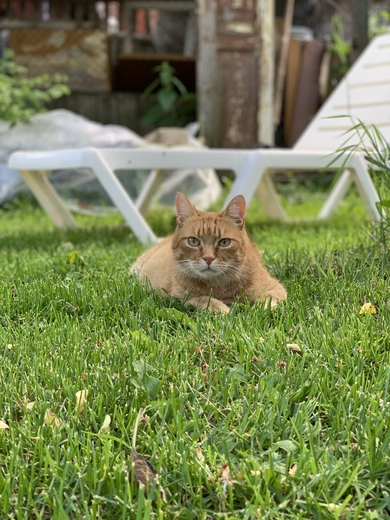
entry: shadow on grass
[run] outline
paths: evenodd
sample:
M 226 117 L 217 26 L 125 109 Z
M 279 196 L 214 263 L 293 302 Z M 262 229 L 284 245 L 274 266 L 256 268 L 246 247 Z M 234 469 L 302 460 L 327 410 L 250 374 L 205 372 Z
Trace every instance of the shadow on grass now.
M 1 250 L 22 251 L 28 249 L 38 249 L 41 251 L 48 251 L 52 250 L 65 242 L 69 242 L 77 246 L 87 246 L 98 242 L 103 247 L 108 247 L 112 244 L 137 242 L 134 236 L 126 225 L 120 226 L 108 226 L 70 229 L 66 230 L 53 229 L 44 231 L 36 231 L 29 229 L 12 234 L 0 236 L 0 246 Z

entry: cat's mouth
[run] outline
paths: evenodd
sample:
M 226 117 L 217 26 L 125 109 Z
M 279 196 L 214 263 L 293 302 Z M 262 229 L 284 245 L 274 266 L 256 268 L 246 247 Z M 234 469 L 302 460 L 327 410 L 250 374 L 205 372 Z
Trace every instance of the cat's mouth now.
M 211 266 L 202 266 L 198 271 L 201 276 L 209 278 L 212 277 L 214 277 L 220 274 L 220 270 L 218 267 L 210 265 Z

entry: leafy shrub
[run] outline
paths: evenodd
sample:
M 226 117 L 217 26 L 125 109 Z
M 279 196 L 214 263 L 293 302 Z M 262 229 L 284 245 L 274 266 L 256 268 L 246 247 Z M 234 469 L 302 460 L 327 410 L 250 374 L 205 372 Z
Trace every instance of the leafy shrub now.
M 67 79 L 66 76 L 59 74 L 45 74 L 34 77 L 28 77 L 26 68 L 17 64 L 14 58 L 14 54 L 11 50 L 7 50 L 3 59 L 0 59 L 0 119 L 9 122 L 12 126 L 18 122 L 27 122 L 34 114 L 46 111 L 45 106 L 53 100 L 70 94 L 70 90 L 66 84 Z

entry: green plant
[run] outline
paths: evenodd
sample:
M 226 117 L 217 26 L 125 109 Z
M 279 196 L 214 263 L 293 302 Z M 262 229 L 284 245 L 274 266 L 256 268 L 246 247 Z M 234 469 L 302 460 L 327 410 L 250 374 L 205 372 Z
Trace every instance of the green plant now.
M 330 80 L 333 87 L 335 86 L 346 73 L 349 67 L 349 58 L 352 50 L 350 43 L 345 40 L 344 35 L 344 31 L 341 16 L 337 14 L 331 18 L 330 28 L 331 28 L 332 41 L 328 48 L 329 51 L 334 58 L 333 62 L 334 62 L 330 75 Z
M 390 12 L 385 10 L 381 10 L 374 13 L 369 16 L 368 25 L 369 37 L 372 38 L 380 34 L 384 34 L 389 32 L 390 28 Z
M 331 84 L 334 87 L 346 73 L 349 69 L 349 65 L 352 48 L 351 44 L 346 39 L 345 41 L 343 23 L 340 15 L 336 14 L 331 19 L 330 25 L 332 40 L 328 48 L 328 50 L 334 58 L 334 64 L 330 76 Z M 388 33 L 390 29 L 390 12 L 381 9 L 381 11 L 370 14 L 368 20 L 368 33 L 370 39 L 380 34 Z
M 45 106 L 51 101 L 65 95 L 69 95 L 70 91 L 68 87 L 65 83 L 67 80 L 66 76 L 59 74 L 45 74 L 35 77 L 28 77 L 26 68 L 17 64 L 15 60 L 13 51 L 7 49 L 4 58 L 0 60 L 0 119 L 9 122 L 12 126 L 18 122 L 27 122 L 34 114 L 45 111 Z
M 340 155 L 345 154 L 347 161 L 349 155 L 356 152 L 362 152 L 366 161 L 369 163 L 372 176 L 376 178 L 376 182 L 380 199 L 377 206 L 381 218 L 379 223 L 378 234 L 373 235 L 383 247 L 386 252 L 388 248 L 388 241 L 390 237 L 390 222 L 388 214 L 390 210 L 390 145 L 375 125 L 366 126 L 361 120 L 357 120 L 348 132 L 346 140 L 342 146 L 337 150 L 336 154 Z M 353 144 L 348 144 L 352 138 L 358 136 L 358 142 Z
M 196 97 L 195 93 L 188 92 L 185 86 L 175 75 L 175 69 L 165 61 L 151 70 L 158 73 L 158 77 L 148 86 L 143 95 L 144 100 L 155 94 L 156 103 L 151 106 L 147 111 L 142 120 L 142 125 L 155 125 L 156 127 L 167 126 L 183 126 L 187 123 L 195 120 L 195 101 Z

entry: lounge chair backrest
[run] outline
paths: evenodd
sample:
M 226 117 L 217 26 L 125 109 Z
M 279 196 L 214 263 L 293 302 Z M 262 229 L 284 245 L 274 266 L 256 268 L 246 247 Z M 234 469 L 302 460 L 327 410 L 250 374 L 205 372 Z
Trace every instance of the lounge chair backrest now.
M 386 34 L 375 37 L 366 48 L 320 109 L 296 143 L 293 149 L 302 150 L 321 150 L 334 151 L 340 148 L 348 137 L 344 134 L 360 120 L 367 125 L 375 125 L 389 144 L 390 142 L 390 34 Z M 348 144 L 358 143 L 359 139 L 356 134 Z M 336 116 L 351 116 L 349 117 L 335 117 Z

